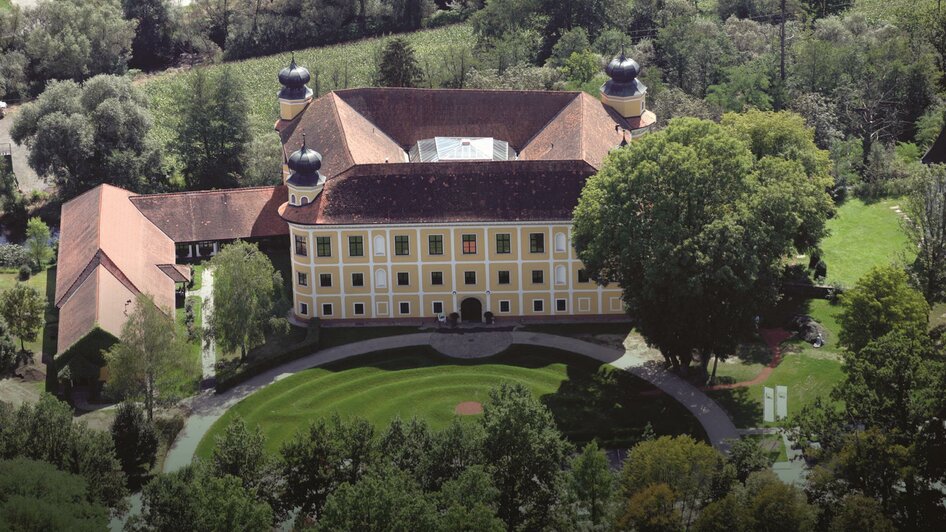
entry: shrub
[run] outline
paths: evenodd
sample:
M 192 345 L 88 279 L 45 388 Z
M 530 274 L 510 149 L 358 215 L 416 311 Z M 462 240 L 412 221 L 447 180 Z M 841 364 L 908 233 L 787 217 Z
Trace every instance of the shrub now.
M 20 281 L 27 281 L 31 276 L 33 272 L 30 266 L 24 264 L 24 265 L 20 266 L 18 273 L 18 277 Z
M 154 424 L 159 436 L 161 442 L 169 446 L 184 427 L 185 421 L 183 417 L 179 415 L 175 415 L 169 418 L 155 418 Z
M 0 267 L 13 268 L 17 268 L 28 263 L 29 259 L 27 251 L 23 246 L 15 244 L 2 244 L 0 247 Z

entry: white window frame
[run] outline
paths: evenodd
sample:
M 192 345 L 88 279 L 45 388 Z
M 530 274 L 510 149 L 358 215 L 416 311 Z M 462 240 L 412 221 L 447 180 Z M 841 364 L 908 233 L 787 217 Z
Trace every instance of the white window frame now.
M 555 306 L 556 312 L 568 312 L 568 306 L 567 299 L 561 298 L 557 298 L 555 301 Z M 559 302 L 564 303 L 564 309 L 559 309 Z
M 386 256 L 386 246 L 385 237 L 381 235 L 376 235 L 373 239 L 374 248 L 373 252 L 375 256 Z
M 321 315 L 324 316 L 334 316 L 334 307 L 332 303 L 323 303 L 321 307 Z M 326 314 L 325 310 L 326 306 L 329 310 Z
M 376 301 L 376 316 L 388 316 L 389 314 L 388 301 Z
M 580 297 L 577 299 L 578 305 L 578 313 L 587 313 L 591 311 L 591 298 L 585 297 Z
M 365 314 L 365 307 L 364 303 L 360 302 L 354 302 L 353 305 L 353 315 L 360 316 L 366 315 Z M 359 313 L 357 309 L 358 309 L 359 304 L 361 307 L 361 312 Z
M 377 268 L 374 273 L 374 285 L 376 289 L 383 288 L 387 288 L 387 279 L 386 270 L 382 268 Z
M 406 315 L 410 315 L 411 313 L 411 306 L 409 301 L 399 301 L 398 304 L 398 310 L 399 310 L 398 314 L 399 316 Z M 402 310 L 404 305 L 407 305 L 407 312 L 403 312 Z
M 545 312 L 544 307 L 544 300 L 542 299 L 533 299 L 532 302 L 532 308 L 534 313 L 543 313 Z M 538 303 L 541 308 L 540 309 L 536 309 L 536 303 Z
M 567 251 L 567 238 L 565 234 L 561 232 L 555 234 L 555 251 L 560 253 Z
M 510 313 L 511 311 L 511 301 L 509 300 L 500 300 L 499 303 L 499 312 L 502 313 Z M 506 309 L 507 310 L 503 310 L 503 306 L 505 303 Z
M 436 315 L 444 314 L 444 305 L 443 301 L 432 301 L 432 307 L 431 305 L 432 313 L 433 315 L 438 316 Z M 439 303 L 440 307 L 439 312 L 436 308 Z
M 308 315 L 308 304 L 306 303 L 300 303 L 300 314 L 303 315 Z

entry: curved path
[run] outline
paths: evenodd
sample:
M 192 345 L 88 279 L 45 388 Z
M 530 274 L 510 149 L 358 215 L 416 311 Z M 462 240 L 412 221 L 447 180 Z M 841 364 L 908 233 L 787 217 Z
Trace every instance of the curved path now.
M 214 394 L 211 389 L 195 397 L 190 406 L 192 412 L 169 452 L 164 464 L 164 472 L 175 471 L 190 463 L 200 441 L 214 423 L 230 408 L 249 395 L 272 383 L 300 371 L 351 357 L 384 350 L 431 345 L 431 335 L 440 333 L 415 333 L 367 340 L 325 349 L 264 372 L 221 394 Z M 738 432 L 725 411 L 715 402 L 694 386 L 656 364 L 635 365 L 634 358 L 625 355 L 624 351 L 567 337 L 533 332 L 512 332 L 512 343 L 553 348 L 587 356 L 625 370 L 649 382 L 681 403 L 699 420 L 714 447 L 721 450 L 728 449 L 726 440 L 739 438 Z M 491 333 L 467 333 L 466 335 Z

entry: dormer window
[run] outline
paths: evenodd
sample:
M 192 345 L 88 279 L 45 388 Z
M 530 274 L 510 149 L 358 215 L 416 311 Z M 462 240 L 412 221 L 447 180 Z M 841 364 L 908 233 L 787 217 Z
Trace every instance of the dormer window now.
M 294 194 L 290 196 L 290 205 L 296 205 L 296 197 Z
M 301 199 L 301 205 L 304 206 L 308 204 L 308 198 L 303 196 Z

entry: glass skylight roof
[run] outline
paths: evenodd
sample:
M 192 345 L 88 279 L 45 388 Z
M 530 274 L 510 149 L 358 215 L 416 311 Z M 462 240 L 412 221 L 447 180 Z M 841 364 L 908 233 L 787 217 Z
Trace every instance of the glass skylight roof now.
M 517 155 L 511 150 L 507 142 L 486 137 L 473 138 L 451 137 L 436 137 L 419 141 L 410 150 L 409 157 L 411 162 L 463 161 L 490 160 L 496 161 L 515 160 Z

